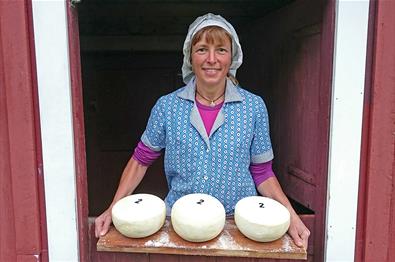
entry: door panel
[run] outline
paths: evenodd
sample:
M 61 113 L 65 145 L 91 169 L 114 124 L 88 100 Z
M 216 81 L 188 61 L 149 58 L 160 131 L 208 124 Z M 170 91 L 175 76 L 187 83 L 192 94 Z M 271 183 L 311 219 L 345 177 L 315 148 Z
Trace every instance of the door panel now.
M 274 170 L 285 192 L 289 197 L 303 206 L 296 205 L 299 212 L 313 213 L 314 222 L 309 225 L 312 235 L 314 257 L 319 260 L 323 259 L 325 220 L 326 193 L 328 158 L 330 107 L 334 31 L 335 1 L 323 1 L 301 0 L 293 3 L 256 21 L 248 30 L 242 32 L 243 47 L 248 58 L 240 71 L 240 78 L 244 80 L 242 84 L 262 96 L 268 108 L 274 154 Z
M 106 209 L 111 202 L 115 192 L 124 167 L 131 156 L 145 128 L 151 109 L 159 97 L 181 87 L 180 77 L 176 74 L 181 66 L 181 56 L 177 53 L 154 52 L 136 53 L 120 52 L 122 53 L 98 54 L 83 54 L 85 123 L 86 125 L 88 170 L 89 198 L 90 216 L 98 215 Z M 167 193 L 167 183 L 164 175 L 163 156 L 160 160 L 156 161 L 148 170 L 142 182 L 135 192 L 151 193 L 163 198 Z

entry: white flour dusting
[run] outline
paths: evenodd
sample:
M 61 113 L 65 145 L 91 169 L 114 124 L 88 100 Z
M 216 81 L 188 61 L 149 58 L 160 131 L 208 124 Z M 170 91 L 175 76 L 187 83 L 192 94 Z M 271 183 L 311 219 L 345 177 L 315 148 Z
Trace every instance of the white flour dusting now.
M 235 250 L 238 249 L 243 249 L 240 245 L 236 243 L 232 236 L 230 235 L 228 231 L 223 231 L 219 238 L 218 238 L 216 242 L 215 242 L 207 248 L 212 248 L 231 249 Z
M 167 233 L 162 231 L 158 238 L 153 240 L 149 240 L 146 242 L 144 244 L 145 247 L 177 247 L 175 244 L 169 241 L 169 237 Z
M 283 251 L 288 252 L 292 251 L 292 248 L 290 242 L 290 238 L 286 237 L 283 237 L 282 242 L 282 247 Z
M 290 237 L 284 236 L 282 239 L 282 246 L 280 248 L 276 249 L 269 250 L 271 251 L 269 252 L 276 253 L 292 252 L 293 250 L 292 246 L 290 241 L 292 241 Z

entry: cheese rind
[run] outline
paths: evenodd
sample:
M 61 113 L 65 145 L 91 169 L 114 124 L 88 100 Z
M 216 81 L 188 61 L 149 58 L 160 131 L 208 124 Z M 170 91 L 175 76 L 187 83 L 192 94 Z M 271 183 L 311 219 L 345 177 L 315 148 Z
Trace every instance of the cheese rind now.
M 242 234 L 251 239 L 260 242 L 268 242 L 276 240 L 283 236 L 288 230 L 290 223 L 290 214 L 286 207 L 274 200 L 266 197 L 258 196 L 252 196 L 241 199 L 236 205 L 234 217 L 236 225 Z
M 166 206 L 163 200 L 154 195 L 148 194 L 133 194 L 135 195 L 130 195 L 119 200 L 112 208 L 112 218 L 114 226 L 119 232 L 125 236 L 133 238 L 141 238 L 146 237 L 155 233 L 163 226 L 166 216 Z
M 213 239 L 221 233 L 225 224 L 225 209 L 219 200 L 207 194 L 196 193 L 183 196 L 174 203 L 171 213 L 171 219 L 172 225 L 176 233 L 185 240 L 193 242 L 204 242 Z

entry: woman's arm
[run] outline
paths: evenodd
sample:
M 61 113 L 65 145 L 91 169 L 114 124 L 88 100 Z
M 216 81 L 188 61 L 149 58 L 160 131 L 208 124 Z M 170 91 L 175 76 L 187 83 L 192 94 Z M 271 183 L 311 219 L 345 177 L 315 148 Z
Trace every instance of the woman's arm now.
M 307 249 L 308 244 L 308 240 L 310 233 L 309 229 L 306 227 L 294 210 L 285 194 L 284 193 L 276 177 L 272 176 L 260 184 L 257 188 L 259 193 L 264 196 L 271 198 L 279 202 L 285 206 L 289 210 L 291 217 L 290 226 L 288 232 L 293 239 L 296 245 L 300 247 L 304 246 L 303 247 Z
M 141 164 L 136 160 L 132 156 L 126 166 L 122 174 L 119 185 L 112 202 L 108 209 L 106 210 L 99 216 L 95 220 L 95 236 L 98 237 L 105 235 L 108 231 L 110 225 L 112 221 L 112 217 L 111 212 L 113 206 L 117 201 L 126 196 L 132 193 L 139 184 L 144 176 L 148 167 Z

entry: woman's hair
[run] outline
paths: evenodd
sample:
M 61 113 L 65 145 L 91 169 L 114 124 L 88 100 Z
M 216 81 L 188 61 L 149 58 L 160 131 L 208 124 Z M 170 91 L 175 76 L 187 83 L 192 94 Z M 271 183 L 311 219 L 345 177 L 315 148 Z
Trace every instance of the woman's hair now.
M 231 44 L 231 48 L 233 48 L 231 35 L 224 29 L 222 27 L 216 26 L 208 26 L 201 29 L 197 32 L 195 34 L 191 42 L 191 47 L 201 40 L 204 35 L 206 42 L 213 45 L 215 43 L 224 44 L 227 39 Z M 238 81 L 232 74 L 228 73 L 228 76 L 231 81 L 236 85 L 240 84 L 239 83 Z
M 232 44 L 232 39 L 230 34 L 224 29 L 218 26 L 207 26 L 198 31 L 194 36 L 192 40 L 191 45 L 193 46 L 202 39 L 203 36 L 205 36 L 205 40 L 210 44 L 212 44 L 218 42 L 223 45 L 226 39 Z

